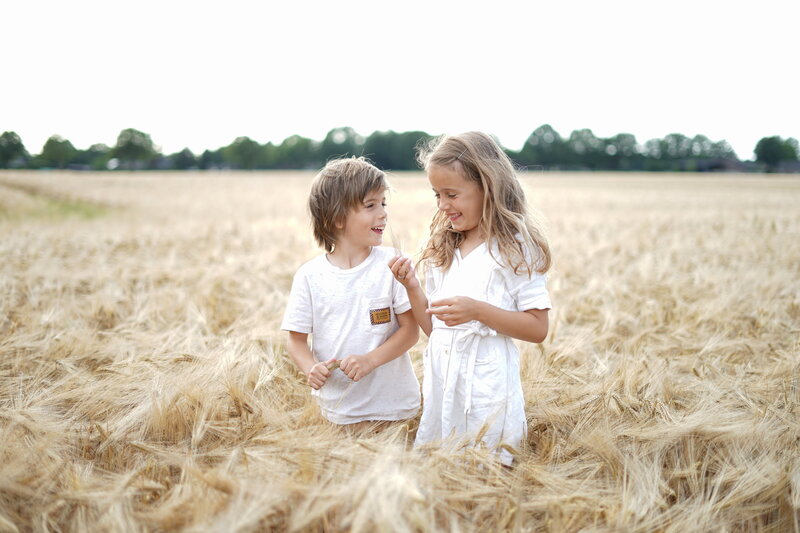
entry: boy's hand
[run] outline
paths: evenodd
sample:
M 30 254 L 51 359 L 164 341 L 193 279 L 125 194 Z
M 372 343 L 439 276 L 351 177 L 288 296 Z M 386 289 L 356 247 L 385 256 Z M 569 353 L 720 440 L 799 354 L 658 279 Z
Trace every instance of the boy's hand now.
M 325 361 L 319 362 L 312 366 L 307 376 L 307 383 L 313 388 L 318 390 L 323 386 L 334 368 L 337 361 L 335 357 Z
M 412 263 L 410 258 L 398 256 L 395 256 L 389 261 L 388 265 L 394 276 L 406 289 L 411 289 L 420 286 Z
M 446 298 L 432 302 L 426 312 L 427 313 L 435 316 L 441 320 L 449 327 L 459 325 L 474 320 L 479 320 L 479 310 L 480 302 L 471 298 L 462 296 L 455 296 L 457 297 Z
M 369 356 L 365 355 L 351 355 L 344 358 L 339 361 L 339 368 L 351 379 L 356 382 L 365 377 L 373 371 L 376 366 Z

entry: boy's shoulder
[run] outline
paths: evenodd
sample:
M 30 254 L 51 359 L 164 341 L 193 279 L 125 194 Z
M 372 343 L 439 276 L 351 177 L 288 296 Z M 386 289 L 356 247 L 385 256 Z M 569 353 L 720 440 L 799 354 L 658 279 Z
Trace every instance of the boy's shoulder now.
M 325 263 L 327 263 L 327 259 L 324 253 L 316 256 L 308 260 L 302 264 L 297 270 L 295 275 L 302 275 L 306 274 L 310 272 L 314 272 L 319 270 L 325 268 Z
M 388 261 L 397 254 L 393 248 L 385 246 L 374 246 L 373 249 L 377 260 L 384 260 L 388 267 Z

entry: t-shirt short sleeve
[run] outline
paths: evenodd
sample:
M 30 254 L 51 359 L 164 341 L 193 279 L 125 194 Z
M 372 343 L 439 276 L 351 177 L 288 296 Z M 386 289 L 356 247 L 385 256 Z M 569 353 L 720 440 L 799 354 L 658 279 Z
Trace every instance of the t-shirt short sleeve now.
M 313 317 L 311 293 L 305 269 L 301 268 L 296 273 L 294 277 L 281 328 L 283 330 L 309 334 L 313 332 Z
M 551 303 L 549 295 L 546 286 L 546 276 L 542 274 L 535 272 L 528 278 L 528 271 L 522 271 L 516 274 L 509 268 L 503 268 L 506 288 L 517 304 L 519 310 L 523 311 L 533 309 L 551 309 Z
M 393 307 L 395 315 L 404 313 L 412 308 L 408 296 L 407 291 L 404 286 L 395 280 L 392 281 L 393 302 Z

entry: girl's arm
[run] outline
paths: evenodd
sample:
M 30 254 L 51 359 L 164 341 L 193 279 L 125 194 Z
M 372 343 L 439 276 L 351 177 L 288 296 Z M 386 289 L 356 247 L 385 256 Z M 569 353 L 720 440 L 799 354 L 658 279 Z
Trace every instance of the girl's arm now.
M 420 285 L 418 280 L 410 258 L 395 256 L 389 262 L 389 267 L 397 281 L 405 287 L 412 307 L 413 316 L 425 334 L 429 337 L 431 333 L 432 327 L 431 317 L 426 311 L 428 307 L 428 301 Z
M 540 343 L 547 337 L 548 325 L 548 309 L 534 309 L 523 311 L 510 311 L 504 310 L 485 302 L 462 296 L 458 296 L 431 302 L 432 307 L 426 312 L 444 321 L 447 326 L 454 326 L 476 320 L 504 335 L 532 343 Z
M 306 375 L 308 384 L 315 389 L 320 389 L 325 383 L 330 374 L 328 366 L 335 362 L 335 358 L 322 362 L 317 362 L 314 358 L 308 344 L 307 340 L 308 334 L 293 331 L 289 331 L 289 338 L 287 348 L 290 356 L 300 371 Z
M 355 381 L 359 381 L 370 373 L 376 368 L 397 358 L 415 345 L 419 338 L 419 330 L 411 311 L 406 312 L 396 315 L 400 327 L 382 344 L 373 350 L 363 355 L 351 355 L 340 360 L 339 367 L 348 377 Z

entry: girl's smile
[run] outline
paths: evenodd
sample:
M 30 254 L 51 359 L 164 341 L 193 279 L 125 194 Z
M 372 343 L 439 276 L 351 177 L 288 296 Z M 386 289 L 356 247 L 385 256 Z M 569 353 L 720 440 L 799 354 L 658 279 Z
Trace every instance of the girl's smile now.
M 472 233 L 479 227 L 482 216 L 484 193 L 481 187 L 478 183 L 463 176 L 461 171 L 453 166 L 430 166 L 428 173 L 428 177 L 436 196 L 438 209 L 444 213 L 450 221 L 454 230 L 464 233 L 466 238 L 470 238 Z

